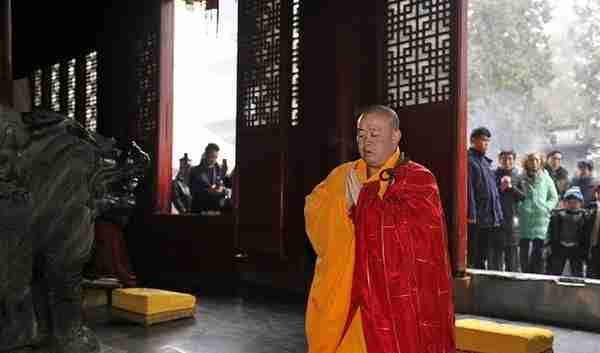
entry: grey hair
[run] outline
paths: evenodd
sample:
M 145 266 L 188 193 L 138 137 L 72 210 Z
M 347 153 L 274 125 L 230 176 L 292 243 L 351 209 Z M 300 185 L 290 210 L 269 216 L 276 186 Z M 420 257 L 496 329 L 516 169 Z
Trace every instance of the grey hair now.
M 394 129 L 400 129 L 400 123 L 399 118 L 396 112 L 391 108 L 387 106 L 383 105 L 371 105 L 362 109 L 357 121 L 358 123 L 364 117 L 372 113 L 378 113 L 387 115 L 390 118 L 392 127 Z

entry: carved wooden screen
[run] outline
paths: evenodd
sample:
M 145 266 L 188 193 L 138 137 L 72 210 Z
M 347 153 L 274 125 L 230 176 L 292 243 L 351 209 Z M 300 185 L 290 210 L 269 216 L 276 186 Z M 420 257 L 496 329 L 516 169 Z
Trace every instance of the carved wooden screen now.
M 239 173 L 238 246 L 250 252 L 276 254 L 280 257 L 284 256 L 285 207 L 288 197 L 287 192 L 289 136 L 291 130 L 301 122 L 299 82 L 300 78 L 300 19 L 300 0 L 287 1 L 281 0 L 250 0 L 238 2 L 238 91 L 236 172 Z M 260 199 L 260 207 L 255 206 Z
M 152 32 L 136 42 L 135 77 L 136 86 L 135 89 L 135 110 L 133 138 L 138 142 L 142 148 L 153 156 L 155 152 L 155 144 L 157 132 L 158 106 L 159 91 L 158 36 L 156 32 Z
M 291 21 L 292 29 L 292 48 L 291 87 L 291 125 L 295 126 L 299 125 L 301 116 L 300 93 L 300 82 L 301 78 L 300 73 L 300 55 L 301 31 L 300 0 L 292 0 L 292 23 Z
M 98 81 L 97 66 L 97 51 L 92 51 L 85 56 L 85 128 L 91 131 L 96 131 L 98 111 L 97 108 L 97 85 Z
M 33 90 L 32 95 L 33 102 L 32 106 L 36 109 L 40 108 L 42 105 L 42 69 L 36 69 L 33 74 L 33 77 L 32 82 L 33 82 L 32 87 Z
M 450 87 L 451 45 L 451 1 L 387 0 L 386 38 L 386 62 L 387 104 L 397 108 L 421 104 L 444 102 L 449 102 L 451 92 Z
M 67 61 L 66 70 L 66 89 L 65 87 L 66 95 L 66 113 L 69 118 L 74 119 L 75 117 L 75 112 L 76 90 L 76 80 L 75 69 L 76 59 L 72 59 Z
M 466 72 L 464 63 L 466 58 L 466 5 L 464 0 L 383 0 L 385 4 L 384 55 L 384 79 L 383 100 L 399 113 L 403 135 L 401 147 L 413 159 L 431 169 L 437 177 L 449 227 L 454 269 L 459 271 L 464 266 L 463 255 L 457 255 L 460 247 L 464 246 L 466 201 L 465 160 L 466 149 L 465 142 Z
M 242 129 L 261 126 L 273 126 L 279 124 L 280 102 L 280 41 L 281 37 L 280 18 L 281 0 L 251 0 L 239 2 L 239 21 L 240 27 L 238 34 L 240 65 L 240 83 L 241 104 L 238 110 Z
M 32 84 L 32 108 L 37 109 L 51 110 L 67 115 L 70 119 L 75 119 L 91 131 L 96 131 L 98 110 L 97 105 L 98 97 L 98 74 L 97 51 L 92 51 L 77 57 L 59 61 L 52 65 L 34 70 L 30 77 Z
M 52 111 L 59 112 L 61 108 L 59 96 L 61 87 L 60 76 L 59 74 L 60 70 L 60 64 L 58 63 L 50 66 L 50 108 Z

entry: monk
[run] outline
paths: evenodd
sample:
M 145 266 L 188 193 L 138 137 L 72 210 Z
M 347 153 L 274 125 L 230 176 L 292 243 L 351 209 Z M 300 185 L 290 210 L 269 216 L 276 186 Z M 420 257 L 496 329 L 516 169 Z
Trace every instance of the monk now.
M 401 135 L 398 116 L 392 109 L 384 106 L 374 106 L 366 109 L 358 119 L 357 141 L 361 159 L 338 166 L 306 197 L 305 212 L 306 229 L 317 258 L 314 276 L 307 305 L 306 328 L 309 353 L 455 353 L 453 300 L 445 223 L 438 187 L 434 176 L 428 169 L 403 157 L 398 148 Z

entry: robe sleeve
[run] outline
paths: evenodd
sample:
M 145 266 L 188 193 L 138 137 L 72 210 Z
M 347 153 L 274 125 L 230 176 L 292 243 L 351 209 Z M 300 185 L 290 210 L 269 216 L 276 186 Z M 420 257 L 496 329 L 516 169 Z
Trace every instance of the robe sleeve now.
M 355 254 L 354 231 L 354 226 L 346 208 L 345 179 L 350 164 L 344 164 L 336 169 L 307 196 L 304 211 L 307 235 L 318 257 L 316 262 L 315 269 L 307 305 L 306 318 L 306 334 L 309 353 L 364 352 L 360 345 L 344 342 L 339 346 L 349 310 Z M 363 336 L 359 325 L 354 325 L 345 337 L 354 342 L 361 342 Z M 344 349 L 340 350 L 341 345 Z
M 311 194 L 306 197 L 304 210 L 306 227 L 307 234 L 318 257 L 322 257 L 326 256 L 327 250 L 331 243 L 332 238 L 337 238 L 336 234 L 340 232 L 353 234 L 354 230 L 351 220 L 347 213 L 345 194 L 345 175 L 348 170 L 347 165 L 342 165 L 334 170 L 326 179 L 315 187 Z

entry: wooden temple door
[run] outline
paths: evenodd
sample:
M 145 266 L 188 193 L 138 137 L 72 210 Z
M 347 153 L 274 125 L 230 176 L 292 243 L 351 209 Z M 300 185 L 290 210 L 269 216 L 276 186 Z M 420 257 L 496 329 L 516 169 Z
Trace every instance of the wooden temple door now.
M 301 257 L 297 250 L 302 247 L 303 239 L 302 213 L 303 197 L 300 190 L 294 186 L 301 178 L 301 155 L 302 121 L 299 101 L 300 39 L 300 0 L 248 0 L 238 2 L 238 69 L 237 108 L 236 175 L 239 179 L 239 199 L 236 221 L 236 256 L 242 276 L 250 276 L 252 281 L 266 280 L 271 283 L 290 280 L 288 273 L 300 274 L 299 265 Z
M 383 0 L 385 17 L 379 32 L 382 46 L 381 73 L 380 96 L 384 103 L 394 108 L 399 114 L 403 136 L 401 147 L 411 159 L 429 167 L 437 178 L 446 215 L 454 275 L 463 275 L 466 269 L 466 200 L 467 196 L 466 179 L 466 128 L 467 74 L 466 70 L 467 10 L 467 0 Z
M 293 56 L 288 53 L 297 47 L 290 42 L 294 6 L 285 0 L 254 0 L 240 3 L 237 156 L 240 181 L 240 201 L 238 213 L 237 242 L 240 257 L 255 265 L 267 259 L 280 266 L 271 271 L 302 272 L 300 264 L 306 244 L 302 211 L 304 196 L 337 165 L 357 157 L 354 126 L 358 109 L 366 104 L 385 103 L 399 112 L 404 137 L 400 147 L 413 159 L 429 167 L 437 176 L 448 225 L 453 271 L 459 275 L 465 272 L 466 235 L 466 0 L 379 0 L 372 2 L 357 0 L 325 0 L 318 2 L 300 2 L 300 81 L 293 78 Z M 293 95 L 299 82 L 300 111 L 294 116 Z

